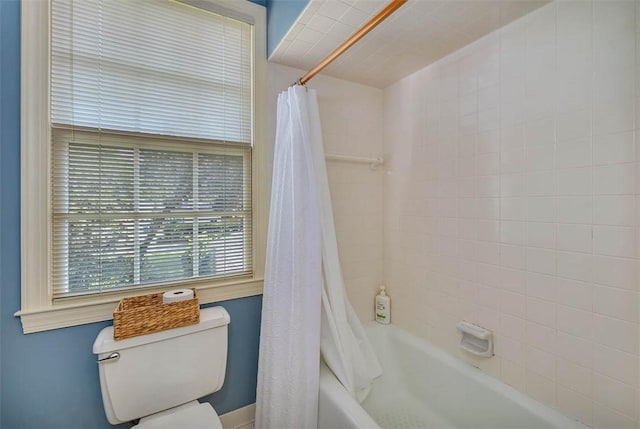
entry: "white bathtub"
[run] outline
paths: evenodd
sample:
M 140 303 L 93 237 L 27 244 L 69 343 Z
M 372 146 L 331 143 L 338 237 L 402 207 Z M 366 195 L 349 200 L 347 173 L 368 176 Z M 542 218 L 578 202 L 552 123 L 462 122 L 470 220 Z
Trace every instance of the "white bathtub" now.
M 348 394 L 326 366 L 321 367 L 319 405 L 319 429 L 381 428 L 388 429 L 414 428 L 491 429 L 545 429 L 549 428 L 570 429 L 587 429 L 583 425 L 543 405 L 477 369 L 440 350 L 431 344 L 392 325 L 381 325 L 373 322 L 365 327 L 377 353 L 384 372 L 374 383 L 371 392 L 361 406 Z

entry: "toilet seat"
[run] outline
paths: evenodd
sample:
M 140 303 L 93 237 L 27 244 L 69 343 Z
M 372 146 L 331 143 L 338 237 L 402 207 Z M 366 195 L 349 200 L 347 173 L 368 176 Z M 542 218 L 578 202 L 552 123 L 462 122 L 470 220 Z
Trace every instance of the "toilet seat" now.
M 224 429 L 216 412 L 209 403 L 201 403 L 194 401 L 141 419 L 139 424 L 132 427 L 138 429 L 174 429 L 178 428 L 183 429 Z

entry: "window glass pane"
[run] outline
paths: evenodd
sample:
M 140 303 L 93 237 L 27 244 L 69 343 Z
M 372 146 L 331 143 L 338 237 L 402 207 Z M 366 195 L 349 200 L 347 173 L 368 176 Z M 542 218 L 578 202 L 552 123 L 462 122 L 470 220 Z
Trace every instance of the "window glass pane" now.
M 193 257 L 192 253 L 193 235 L 193 220 L 188 218 L 156 218 L 152 219 L 141 219 L 140 224 L 140 245 L 139 249 L 141 260 L 141 283 L 150 283 L 154 282 L 189 278 L 193 276 Z
M 109 221 L 101 220 L 91 220 L 69 221 L 68 226 L 68 272 L 70 291 L 99 291 L 103 289 L 132 284 L 134 277 L 134 241 L 133 237 L 134 223 L 131 219 Z
M 198 227 L 199 263 L 199 275 L 204 276 L 210 276 L 242 272 L 247 270 L 248 259 L 246 241 L 247 241 L 246 228 L 248 219 L 244 216 L 214 216 L 201 218 L 200 217 Z
M 182 152 L 140 149 L 139 154 L 140 175 L 139 206 L 140 211 L 158 211 L 163 212 L 167 211 L 188 210 L 193 209 L 193 152 Z
M 198 207 L 201 210 L 213 209 L 226 211 L 239 210 L 244 210 L 247 197 L 244 189 L 246 180 L 244 169 L 245 158 L 241 155 L 213 154 L 202 153 L 198 154 L 198 167 L 199 171 L 198 190 L 199 194 Z
M 69 213 L 127 212 L 133 210 L 134 170 L 133 149 L 124 147 L 99 146 L 71 142 L 68 146 L 68 194 Z

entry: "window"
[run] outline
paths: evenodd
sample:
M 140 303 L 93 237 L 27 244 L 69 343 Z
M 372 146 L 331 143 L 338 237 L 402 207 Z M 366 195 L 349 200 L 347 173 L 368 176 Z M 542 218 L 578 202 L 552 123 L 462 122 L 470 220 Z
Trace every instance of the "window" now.
M 252 271 L 251 233 L 250 148 L 225 148 L 210 143 L 194 144 L 145 138 L 77 131 L 53 128 L 53 276 L 54 298 L 201 277 L 250 275 Z
M 22 308 L 19 312 L 25 333 L 110 318 L 116 301 L 123 296 L 187 285 L 197 287 L 203 302 L 261 293 L 264 218 L 265 179 L 255 180 L 264 171 L 263 122 L 262 111 L 265 61 L 263 8 L 252 3 L 203 1 L 192 4 L 167 0 L 55 0 L 23 3 L 22 269 Z

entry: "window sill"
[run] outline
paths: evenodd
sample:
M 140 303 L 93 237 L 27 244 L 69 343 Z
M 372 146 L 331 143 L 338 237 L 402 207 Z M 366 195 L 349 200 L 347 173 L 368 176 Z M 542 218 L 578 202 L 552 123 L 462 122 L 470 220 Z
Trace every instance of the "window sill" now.
M 56 303 L 52 303 L 49 307 L 34 309 L 23 309 L 13 314 L 21 319 L 24 334 L 56 329 L 109 320 L 113 320 L 113 312 L 122 297 L 156 292 L 160 290 L 165 290 L 169 288 L 165 287 L 157 290 L 151 289 L 106 297 L 88 297 Z M 250 279 L 231 283 L 211 285 L 202 285 L 197 288 L 200 304 L 204 304 L 221 301 L 258 295 L 262 294 L 263 286 L 263 280 Z M 179 287 L 173 284 L 172 288 Z

